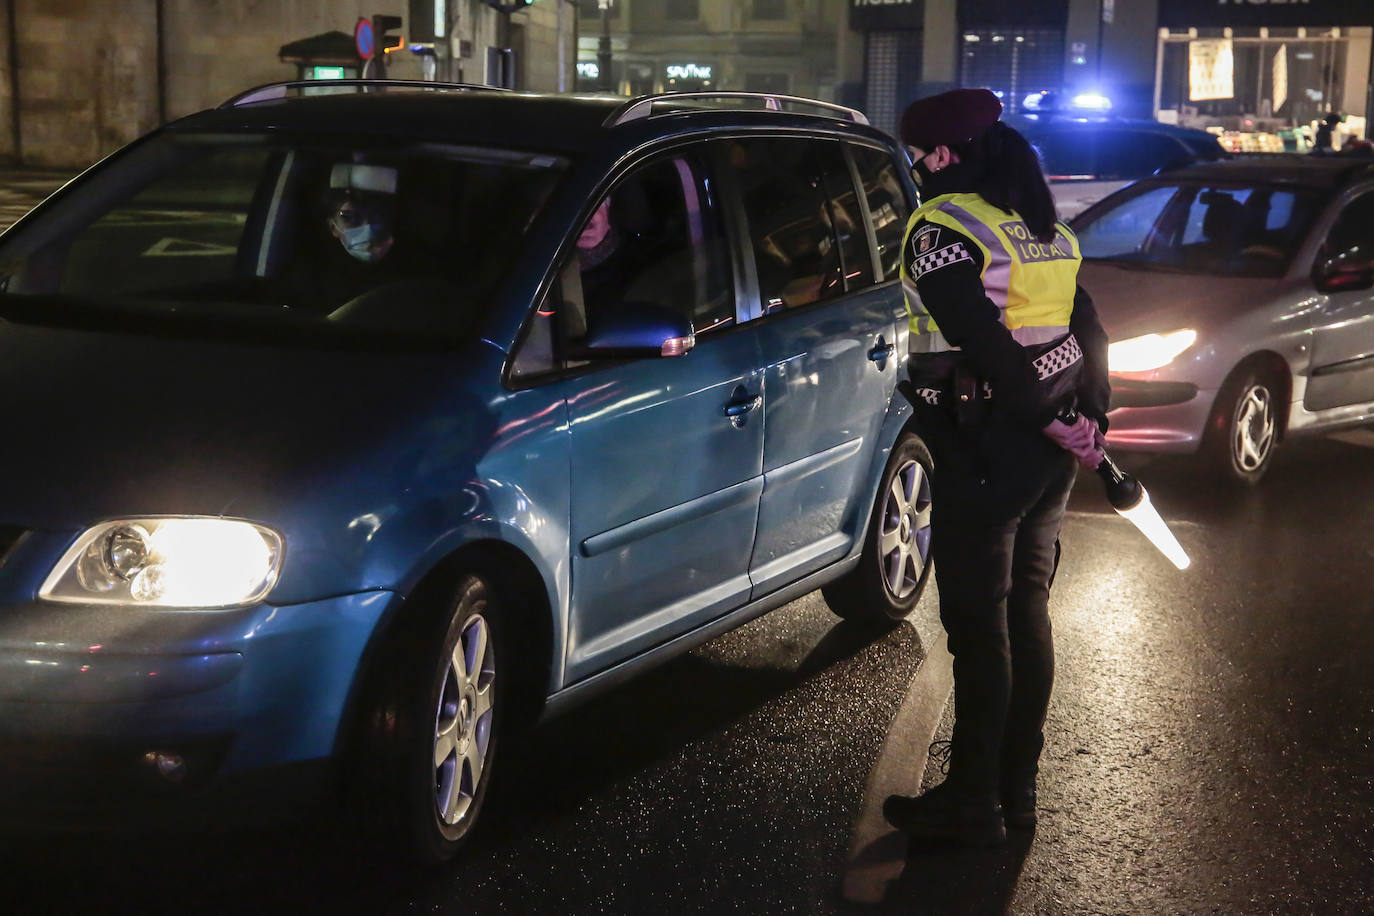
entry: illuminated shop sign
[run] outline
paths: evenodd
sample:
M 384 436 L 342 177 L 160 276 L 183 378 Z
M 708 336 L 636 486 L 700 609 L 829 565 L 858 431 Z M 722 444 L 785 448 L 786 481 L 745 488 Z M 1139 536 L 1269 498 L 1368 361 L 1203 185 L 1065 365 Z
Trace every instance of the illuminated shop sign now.
M 686 79 L 695 80 L 711 80 L 713 76 L 713 69 L 711 65 L 704 65 L 693 63 L 673 64 L 665 66 L 665 77 L 670 80 Z
M 599 79 L 599 65 L 595 62 L 578 62 L 576 65 L 576 71 L 578 76 L 585 79 Z
M 904 28 L 922 28 L 924 18 L 924 0 L 849 0 L 849 24 L 851 28 L 860 29 Z
M 1159 0 L 1160 25 L 1167 28 L 1268 26 L 1272 27 L 1349 26 L 1374 24 L 1374 3 L 1348 0 Z

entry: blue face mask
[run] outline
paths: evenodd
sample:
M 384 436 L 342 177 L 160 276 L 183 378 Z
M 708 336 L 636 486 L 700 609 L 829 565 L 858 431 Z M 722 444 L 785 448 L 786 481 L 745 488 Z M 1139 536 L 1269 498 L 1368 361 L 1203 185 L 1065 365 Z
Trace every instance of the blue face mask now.
M 345 228 L 336 225 L 336 230 L 339 234 L 340 240 L 344 248 L 349 255 L 361 261 L 370 262 L 376 257 L 372 249 L 373 236 L 374 232 L 372 224 L 364 223 L 355 227 Z

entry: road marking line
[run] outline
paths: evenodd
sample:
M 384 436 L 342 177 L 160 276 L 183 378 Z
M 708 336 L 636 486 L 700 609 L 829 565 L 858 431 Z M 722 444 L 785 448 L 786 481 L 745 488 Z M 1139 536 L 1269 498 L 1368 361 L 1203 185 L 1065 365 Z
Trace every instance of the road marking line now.
M 886 741 L 868 776 L 863 804 L 853 827 L 842 885 L 843 898 L 856 903 L 877 904 L 884 899 L 889 884 L 900 876 L 906 864 L 908 843 L 905 837 L 887 824 L 882 814 L 882 803 L 889 794 L 914 794 L 919 790 L 926 763 L 928 747 L 941 721 L 946 703 L 953 687 L 952 657 L 948 652 L 945 635 L 941 633 L 921 663 L 909 686 L 907 694 L 889 726 Z
M 233 246 L 168 237 L 164 237 L 141 253 L 143 257 L 202 256 L 222 256 L 235 254 L 238 250 Z

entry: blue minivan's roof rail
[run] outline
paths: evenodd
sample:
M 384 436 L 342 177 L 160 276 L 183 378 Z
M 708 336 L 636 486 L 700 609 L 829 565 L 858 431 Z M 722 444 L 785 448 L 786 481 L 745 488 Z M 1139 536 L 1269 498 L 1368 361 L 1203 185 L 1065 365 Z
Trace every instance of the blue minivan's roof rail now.
M 232 97 L 219 105 L 219 109 L 228 109 L 263 101 L 286 98 L 293 91 L 299 95 L 303 89 L 319 89 L 352 90 L 356 92 L 381 91 L 464 91 L 469 90 L 508 91 L 500 88 L 479 84 L 437 82 L 416 80 L 376 79 L 328 79 L 324 80 L 300 80 L 271 83 L 252 88 Z
M 641 96 L 628 101 L 607 118 L 604 126 L 611 127 L 631 121 L 656 116 L 655 107 L 670 110 L 657 112 L 679 114 L 693 103 L 701 103 L 700 108 L 739 108 L 796 113 L 809 113 L 866 124 L 870 123 L 867 117 L 857 110 L 833 103 L 794 96 L 754 92 L 713 91 L 709 92 L 675 92 Z

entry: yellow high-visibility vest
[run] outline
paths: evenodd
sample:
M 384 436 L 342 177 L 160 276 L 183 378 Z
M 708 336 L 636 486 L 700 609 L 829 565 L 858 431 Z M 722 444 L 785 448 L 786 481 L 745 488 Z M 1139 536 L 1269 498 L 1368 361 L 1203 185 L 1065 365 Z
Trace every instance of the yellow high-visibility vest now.
M 1041 244 L 1019 216 L 994 206 L 975 193 L 957 193 L 938 196 L 922 204 L 910 217 L 904 241 L 901 274 L 910 320 L 913 352 L 936 352 L 953 348 L 943 338 L 933 318 L 921 303 L 910 271 L 912 232 L 922 220 L 929 224 L 918 238 L 916 256 L 934 266 L 962 256 L 937 232 L 940 227 L 950 228 L 972 239 L 983 255 L 981 279 L 988 298 L 1000 309 L 1003 323 L 1023 347 L 1047 343 L 1068 333 L 1081 255 L 1076 237 L 1066 225 L 1058 222 L 1054 241 Z

